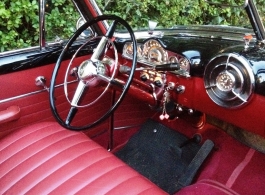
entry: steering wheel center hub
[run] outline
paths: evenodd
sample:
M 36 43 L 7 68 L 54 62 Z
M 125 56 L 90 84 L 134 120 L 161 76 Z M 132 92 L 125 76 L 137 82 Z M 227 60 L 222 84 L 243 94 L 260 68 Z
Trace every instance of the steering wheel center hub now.
M 78 71 L 78 75 L 81 80 L 85 81 L 89 80 L 93 78 L 97 75 L 97 68 L 93 63 L 91 60 L 89 60 L 82 62 L 82 63 L 79 67 Z

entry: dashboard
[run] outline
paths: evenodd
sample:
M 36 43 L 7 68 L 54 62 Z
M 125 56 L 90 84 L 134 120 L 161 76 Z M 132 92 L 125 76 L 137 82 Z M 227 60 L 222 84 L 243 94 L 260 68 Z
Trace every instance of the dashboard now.
M 258 134 L 263 135 L 265 118 L 261 118 L 260 113 L 265 110 L 265 76 L 264 61 L 265 53 L 264 51 L 254 47 L 248 50 L 244 49 L 244 42 L 226 39 L 216 39 L 201 37 L 184 37 L 165 36 L 163 37 L 152 37 L 145 39 L 138 39 L 137 46 L 137 65 L 138 71 L 135 72 L 135 80 L 139 80 L 147 86 L 151 86 L 146 92 L 152 95 L 144 94 L 145 98 L 156 100 L 161 110 L 174 110 L 173 113 L 167 112 L 168 115 L 172 115 L 179 116 L 183 114 L 188 115 L 194 111 L 199 111 L 236 125 L 242 128 Z M 133 53 L 132 43 L 126 39 L 118 43 L 122 43 L 121 52 L 126 64 L 130 64 Z M 157 67 L 167 66 L 169 64 L 178 64 L 179 70 L 173 70 L 159 71 Z M 139 96 L 143 94 L 142 90 L 132 94 Z M 166 116 L 166 113 L 162 112 L 162 118 Z M 140 82 L 135 85 L 140 86 Z

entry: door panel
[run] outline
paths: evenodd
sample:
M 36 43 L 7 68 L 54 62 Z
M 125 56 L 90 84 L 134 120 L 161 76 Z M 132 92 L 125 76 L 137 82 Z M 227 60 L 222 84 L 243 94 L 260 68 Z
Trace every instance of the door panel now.
M 0 94 L 0 111 L 5 111 L 8 107 L 16 105 L 21 109 L 20 116 L 18 120 L 10 122 L 4 124 L 0 124 L 0 136 L 3 136 L 21 127 L 34 123 L 42 121 L 55 121 L 50 110 L 49 101 L 49 96 L 48 91 L 40 87 L 35 85 L 35 79 L 39 76 L 44 76 L 47 81 L 47 85 L 49 88 L 51 75 L 54 67 L 54 63 L 49 65 L 43 66 L 26 70 L 5 74 L 0 76 L 1 89 Z M 69 105 L 65 98 L 63 88 L 59 87 L 56 91 L 57 96 L 56 98 L 59 105 L 59 112 L 65 115 L 69 112 Z M 62 68 L 58 75 L 57 84 L 61 84 L 63 83 L 65 71 L 69 62 L 69 60 L 62 63 Z M 82 117 L 78 118 L 79 122 L 87 122 L 90 114 L 86 114 L 90 112 L 94 113 L 95 108 L 92 107 L 90 111 L 86 110 L 82 111 Z M 88 57 L 82 57 L 76 58 L 75 63 L 79 64 Z M 72 87 L 69 93 L 73 93 L 76 88 Z M 105 129 L 108 123 L 104 123 L 103 128 Z M 108 97 L 105 101 L 109 101 Z M 91 94 L 95 92 L 91 92 Z

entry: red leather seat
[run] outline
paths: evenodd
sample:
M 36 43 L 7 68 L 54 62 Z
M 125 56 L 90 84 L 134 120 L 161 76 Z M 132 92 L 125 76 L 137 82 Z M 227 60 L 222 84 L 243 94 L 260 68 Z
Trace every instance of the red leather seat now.
M 120 194 L 166 194 L 166 193 L 113 155 L 83 134 L 78 132 L 72 132 L 64 129 L 55 123 L 40 123 L 22 129 L 6 137 L 0 141 L 0 194 Z

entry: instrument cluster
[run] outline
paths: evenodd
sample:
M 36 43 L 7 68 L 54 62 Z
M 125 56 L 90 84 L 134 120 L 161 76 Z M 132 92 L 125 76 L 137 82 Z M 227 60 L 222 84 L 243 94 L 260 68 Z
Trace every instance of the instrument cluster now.
M 150 66 L 157 66 L 172 63 L 178 63 L 181 69 L 177 71 L 177 73 L 181 73 L 186 76 L 189 75 L 190 69 L 190 63 L 188 59 L 181 55 L 176 54 L 172 52 L 165 50 L 162 46 L 158 41 L 154 39 L 151 39 L 146 42 L 142 44 L 140 43 L 137 44 L 137 61 L 140 63 Z M 133 46 L 131 42 L 126 42 L 123 49 L 123 56 L 128 59 L 132 59 L 133 51 Z

